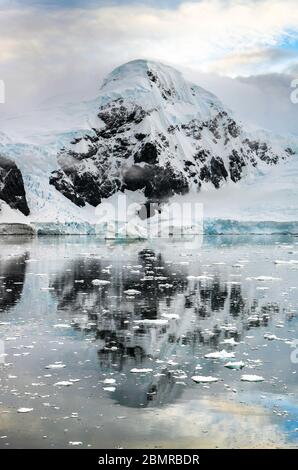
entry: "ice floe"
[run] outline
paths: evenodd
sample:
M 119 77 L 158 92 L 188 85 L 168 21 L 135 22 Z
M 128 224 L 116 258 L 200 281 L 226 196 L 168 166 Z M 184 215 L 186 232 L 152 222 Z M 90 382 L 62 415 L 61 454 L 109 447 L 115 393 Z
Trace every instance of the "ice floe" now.
M 83 442 L 79 441 L 69 441 L 69 445 L 74 446 L 79 446 L 83 445 Z
M 168 319 L 145 319 L 141 320 L 134 320 L 134 323 L 139 324 L 150 325 L 154 326 L 154 325 L 158 326 L 159 325 L 165 325 L 168 323 Z
M 66 367 L 66 365 L 62 363 L 53 363 L 55 364 L 50 364 L 46 366 L 45 365 L 45 369 L 61 369 Z
M 197 375 L 199 376 L 192 376 L 191 378 L 194 382 L 201 383 L 211 383 L 216 382 L 220 379 L 212 376 L 201 376 Z
M 254 375 L 253 375 L 246 374 L 241 376 L 241 381 L 254 382 L 261 382 L 265 380 L 262 376 Z
M 54 386 L 63 387 L 67 387 L 73 385 L 73 381 L 61 381 L 56 383 L 55 382 Z
M 235 346 L 239 344 L 239 342 L 235 341 L 236 340 L 232 337 L 233 338 L 224 339 L 222 342 L 222 344 L 227 344 L 231 346 Z
M 112 378 L 108 378 L 104 379 L 103 383 L 106 384 L 115 384 L 116 382 L 116 380 Z
M 91 281 L 94 286 L 102 286 L 109 285 L 111 282 L 107 280 L 95 279 Z
M 139 295 L 142 293 L 138 290 L 134 289 L 129 289 L 125 291 L 124 290 L 124 294 L 128 296 L 134 296 Z
M 34 410 L 32 409 L 34 408 L 30 408 L 22 407 L 18 409 L 17 412 L 20 413 L 28 413 Z
M 279 339 L 276 335 L 268 333 L 265 333 L 264 336 L 264 338 L 270 341 L 277 340 Z
M 216 351 L 211 353 L 205 354 L 204 358 L 217 359 L 222 359 L 233 358 L 235 357 L 235 353 L 233 352 L 228 352 L 224 349 L 220 351 Z
M 225 364 L 224 367 L 231 369 L 238 370 L 243 369 L 241 368 L 245 367 L 245 363 L 242 361 L 230 361 Z

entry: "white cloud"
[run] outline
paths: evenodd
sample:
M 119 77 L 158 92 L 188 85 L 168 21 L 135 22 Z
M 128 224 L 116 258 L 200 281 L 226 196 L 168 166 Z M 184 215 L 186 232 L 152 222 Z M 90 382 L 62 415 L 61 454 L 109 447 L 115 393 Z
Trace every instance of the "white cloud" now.
M 85 90 L 94 94 L 100 78 L 115 66 L 132 59 L 146 57 L 203 71 L 211 71 L 233 76 L 240 74 L 250 74 L 281 71 L 292 67 L 297 56 L 289 54 L 283 61 L 272 53 L 282 38 L 294 39 L 297 34 L 298 10 L 296 0 L 254 0 L 248 1 L 204 0 L 200 2 L 185 2 L 175 9 L 159 9 L 138 4 L 110 6 L 84 9 L 43 9 L 16 6 L 2 8 L 0 18 L 0 77 L 6 80 L 7 87 L 7 107 L 16 108 L 23 102 L 66 91 Z
M 291 94 L 293 90 L 291 87 L 292 77 L 289 75 L 276 73 L 245 77 L 232 78 L 219 76 L 215 74 L 210 74 L 202 73 L 188 69 L 182 70 L 186 78 L 197 83 L 217 95 L 229 108 L 233 110 L 237 119 L 249 123 L 258 127 L 265 128 L 277 133 L 287 133 L 298 134 L 297 126 L 298 118 L 298 105 L 291 102 Z

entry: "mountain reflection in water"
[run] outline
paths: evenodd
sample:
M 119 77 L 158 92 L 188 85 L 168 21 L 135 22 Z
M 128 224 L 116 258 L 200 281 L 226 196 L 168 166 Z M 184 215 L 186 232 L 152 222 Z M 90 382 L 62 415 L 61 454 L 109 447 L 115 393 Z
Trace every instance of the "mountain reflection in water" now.
M 248 294 L 248 286 L 234 280 L 215 264 L 206 272 L 204 266 L 197 265 L 197 276 L 188 276 L 188 262 L 183 262 L 179 265 L 172 261 L 166 261 L 161 253 L 150 249 L 143 249 L 137 253 L 133 263 L 123 264 L 122 260 L 115 261 L 83 257 L 71 262 L 63 272 L 55 278 L 51 285 L 54 290 L 53 295 L 58 299 L 58 310 L 64 313 L 75 329 L 85 332 L 88 336 L 92 335 L 98 346 L 99 367 L 102 372 L 117 374 L 117 389 L 110 394 L 114 400 L 127 406 L 145 406 L 174 402 L 181 393 L 185 382 L 195 361 L 202 361 L 202 347 L 211 347 L 215 350 L 225 349 L 231 352 L 234 348 L 224 341 L 233 338 L 239 344 L 252 328 L 267 327 L 272 317 L 280 312 L 279 304 L 258 299 Z M 154 373 L 137 375 L 129 373 L 132 368 L 152 369 Z M 100 286 L 92 283 L 95 278 L 110 282 Z M 127 294 L 128 290 L 137 291 L 132 295 Z
M 297 237 L 274 237 L 209 237 L 202 246 L 196 239 L 190 241 L 160 240 L 129 243 L 105 243 L 93 237 L 52 237 L 23 241 L 8 238 L 0 241 L 0 339 L 5 347 L 4 356 L 0 351 L 1 433 L 0 448 L 8 443 L 13 447 L 62 447 L 78 441 L 85 447 L 182 446 L 229 446 L 298 444 L 297 364 L 290 360 L 297 333 L 298 291 L 297 287 L 298 245 Z M 217 382 L 210 384 L 195 383 L 192 376 L 216 377 Z M 242 374 L 262 376 L 263 382 L 251 383 L 241 381 Z M 245 367 L 241 370 L 232 370 L 226 367 L 228 361 L 236 361 Z M 21 406 L 32 410 L 24 415 L 16 412 Z M 223 358 L 210 358 L 205 355 L 218 352 Z

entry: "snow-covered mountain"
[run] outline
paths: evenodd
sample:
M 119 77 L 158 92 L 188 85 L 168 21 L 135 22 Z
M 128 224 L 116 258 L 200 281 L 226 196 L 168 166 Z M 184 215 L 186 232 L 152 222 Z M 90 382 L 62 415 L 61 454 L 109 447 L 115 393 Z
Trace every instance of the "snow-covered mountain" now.
M 59 153 L 58 160 L 60 168 L 51 175 L 50 182 L 58 190 L 78 206 L 83 206 L 88 203 L 95 207 L 105 198 L 120 190 L 143 190 L 148 199 L 161 200 L 175 194 L 184 194 L 192 190 L 199 191 L 202 186 L 207 184 L 218 188 L 228 181 L 236 183 L 261 163 L 273 165 L 291 156 L 293 152 L 291 148 L 274 147 L 270 144 L 250 137 L 240 125 L 236 123 L 231 114 L 214 95 L 191 83 L 186 82 L 181 74 L 173 68 L 153 62 L 137 60 L 119 67 L 110 74 L 102 85 L 97 116 L 99 121 L 85 136 L 75 139 Z
M 23 221 L 42 223 L 67 222 L 79 224 L 93 224 L 96 220 L 94 208 L 120 192 L 135 193 L 134 200 L 166 202 L 172 197 L 187 195 L 203 202 L 207 210 L 207 216 L 228 218 L 259 219 L 279 220 L 286 215 L 282 208 L 285 204 L 284 191 L 287 196 L 297 184 L 289 176 L 297 166 L 295 154 L 298 148 L 296 137 L 273 136 L 263 131 L 252 132 L 234 119 L 232 112 L 223 105 L 217 97 L 199 86 L 185 81 L 181 73 L 169 66 L 147 60 L 137 60 L 118 67 L 110 74 L 103 83 L 98 97 L 94 100 L 70 106 L 64 114 L 60 108 L 57 123 L 64 121 L 60 129 L 47 129 L 28 138 L 0 136 L 0 154 L 14 161 L 24 180 L 25 200 L 29 205 L 30 216 L 26 208 L 18 208 L 12 199 L 0 197 L 3 201 L 0 222 Z M 263 201 L 261 195 L 265 187 L 270 200 Z M 298 203 L 297 197 L 297 204 L 288 219 L 295 220 Z M 268 204 L 260 216 L 260 203 Z M 271 200 L 275 201 L 274 210 L 270 211 Z M 277 183 L 279 174 L 283 183 Z M 272 198 L 275 185 L 277 192 Z M 0 159 L 0 185 L 1 181 L 1 163 Z

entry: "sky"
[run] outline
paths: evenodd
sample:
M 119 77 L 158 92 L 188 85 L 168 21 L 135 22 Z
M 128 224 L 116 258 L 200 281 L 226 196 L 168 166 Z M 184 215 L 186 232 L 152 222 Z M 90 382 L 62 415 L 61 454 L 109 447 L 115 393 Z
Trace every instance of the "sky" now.
M 0 0 L 0 80 L 4 80 L 6 87 L 6 104 L 0 106 L 0 113 L 22 110 L 52 98 L 69 95 L 73 98 L 93 96 L 98 92 L 102 78 L 116 66 L 133 59 L 144 58 L 157 60 L 173 65 L 205 84 L 209 80 L 222 99 L 227 95 L 233 105 L 230 91 L 231 79 L 237 80 L 242 88 L 248 83 L 257 90 L 256 97 L 260 86 L 277 86 L 279 95 L 287 96 L 291 77 L 298 76 L 298 5 L 296 0 L 117 0 Z M 292 113 L 291 103 L 286 103 Z M 245 101 L 245 94 L 238 99 Z M 268 79 L 259 78 L 266 75 Z

